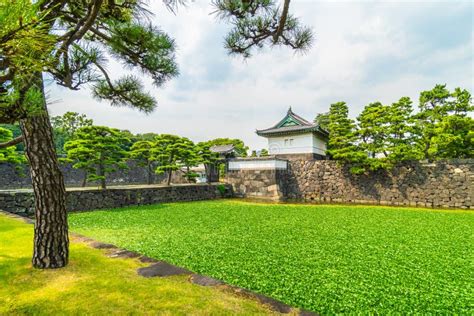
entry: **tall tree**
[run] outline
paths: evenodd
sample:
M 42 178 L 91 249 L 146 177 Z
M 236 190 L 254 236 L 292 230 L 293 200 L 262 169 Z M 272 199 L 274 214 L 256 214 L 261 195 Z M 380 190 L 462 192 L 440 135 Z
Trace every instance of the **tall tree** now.
M 25 0 L 13 1 L 4 1 L 0 8 L 0 62 L 1 104 L 0 123 L 21 123 L 35 196 L 35 239 L 33 266 L 39 268 L 58 268 L 66 265 L 68 260 L 68 241 L 64 183 L 55 153 L 52 130 L 47 111 L 43 88 L 42 72 L 48 73 L 57 84 L 76 90 L 85 84 L 93 84 L 93 95 L 100 100 L 108 100 L 114 105 L 131 106 L 149 113 L 157 103 L 143 88 L 137 77 L 128 75 L 113 81 L 105 68 L 105 52 L 132 68 L 151 76 L 157 86 L 176 75 L 177 69 L 174 59 L 174 42 L 145 19 L 137 19 L 147 12 L 140 1 L 128 1 L 122 2 L 95 0 L 85 1 L 59 1 L 53 0 L 31 1 Z
M 138 141 L 133 144 L 131 148 L 130 154 L 130 158 L 134 159 L 138 165 L 146 168 L 147 172 L 147 183 L 152 185 L 156 166 L 156 159 L 152 152 L 153 148 L 157 145 L 152 141 L 142 140 L 144 141 Z
M 358 129 L 357 134 L 360 140 L 359 148 L 365 152 L 368 156 L 366 163 L 371 170 L 375 170 L 388 167 L 388 146 L 387 141 L 389 136 L 388 132 L 390 112 L 390 108 L 378 102 L 374 102 L 367 105 L 357 118 L 358 124 Z
M 427 158 L 469 158 L 474 157 L 473 133 L 474 119 L 471 117 L 474 110 L 471 94 L 465 89 L 457 88 L 451 93 L 449 93 L 449 97 L 433 100 L 442 88 L 446 90 L 445 86 L 436 86 L 433 90 L 422 92 L 420 100 L 423 98 L 424 103 L 419 105 L 426 109 L 426 103 L 434 104 L 441 109 L 436 112 L 432 111 L 424 114 L 423 109 L 419 114 L 422 119 L 420 123 L 424 123 L 423 117 L 435 116 L 433 125 L 429 125 L 430 129 L 426 131 L 422 129 L 423 139 L 429 141 L 427 154 Z M 426 134 L 433 131 L 430 138 Z
M 356 127 L 354 121 L 348 117 L 348 107 L 345 102 L 338 102 L 330 105 L 328 130 L 330 135 L 328 143 L 327 152 L 333 159 L 346 163 L 351 163 L 351 171 L 354 173 L 361 173 L 365 171 L 364 163 L 367 159 L 367 155 L 359 149 L 356 143 L 357 139 L 356 132 Z
M 448 114 L 449 108 L 447 103 L 451 95 L 449 91 L 446 87 L 446 85 L 437 85 L 431 90 L 420 92 L 419 105 L 419 111 L 416 116 L 417 122 L 417 127 L 420 137 L 420 144 L 423 148 L 424 158 L 430 159 L 434 157 L 432 149 L 433 137 L 436 136 L 436 128 L 443 118 Z
M 22 138 L 15 139 L 15 144 L 24 139 L 35 195 L 35 232 L 33 266 L 37 268 L 58 268 L 66 265 L 68 261 L 68 230 L 65 203 L 65 189 L 55 152 L 51 124 L 47 113 L 43 82 L 43 73 L 47 73 L 58 84 L 75 91 L 86 84 L 92 84 L 94 97 L 100 100 L 109 100 L 113 106 L 129 106 L 149 113 L 156 106 L 156 102 L 151 95 L 145 92 L 138 77 L 127 75 L 113 81 L 105 66 L 106 56 L 110 56 L 122 62 L 130 69 L 138 70 L 152 78 L 155 85 L 159 86 L 177 74 L 177 67 L 174 61 L 174 42 L 170 37 L 151 24 L 147 18 L 149 13 L 140 0 L 109 1 L 99 0 L 73 1 L 69 0 L 5 0 L 0 5 L 0 114 L 0 123 L 14 124 L 21 122 Z M 273 1 L 224 1 L 215 1 L 217 12 L 235 26 L 226 43 L 230 51 L 248 57 L 252 48 L 266 45 L 286 45 L 298 50 L 307 49 L 311 43 L 312 35 L 310 30 L 300 26 L 298 20 L 289 14 L 289 0 L 285 0 L 281 11 Z M 182 0 L 164 0 L 170 8 L 175 8 Z M 0 145 L 0 147 L 7 147 L 10 143 Z M 258 21 L 272 21 L 263 24 Z
M 204 142 L 199 142 L 196 146 L 196 151 L 200 160 L 198 162 L 203 164 L 205 168 L 206 176 L 207 183 L 210 183 L 214 172 L 218 173 L 217 172 L 220 162 L 221 164 L 219 154 L 210 150 L 213 145 L 209 140 Z
M 152 150 L 153 155 L 153 159 L 157 161 L 158 165 L 156 169 L 156 173 L 159 174 L 167 173 L 167 184 L 170 186 L 173 172 L 179 170 L 183 167 L 189 167 L 190 157 L 193 157 L 195 150 L 193 142 L 186 138 L 174 135 L 162 134 L 155 138 L 155 146 Z
M 318 113 L 314 120 L 314 123 L 318 124 L 319 126 L 325 130 L 328 130 L 329 126 L 329 121 L 330 123 L 329 116 L 329 112 L 324 112 L 326 113 Z
M 391 165 L 393 165 L 398 162 L 409 160 L 415 160 L 421 158 L 421 150 L 416 141 L 416 129 L 414 125 L 413 108 L 411 99 L 407 97 L 403 97 L 390 105 L 388 113 L 388 124 L 386 132 L 388 136 L 386 142 L 389 161 Z
M 73 167 L 87 172 L 87 180 L 92 181 L 100 181 L 101 189 L 106 189 L 106 178 L 108 174 L 115 171 L 120 168 L 126 168 L 126 160 L 129 154 L 123 149 L 123 145 L 130 141 L 124 134 L 117 129 L 101 126 L 87 126 L 81 128 L 76 131 L 74 139 L 69 141 L 65 144 L 65 148 L 67 155 L 67 159 L 74 163 Z
M 87 118 L 86 114 L 80 114 L 76 112 L 67 112 L 60 116 L 51 117 L 51 121 L 53 129 L 53 134 L 54 140 L 56 147 L 56 151 L 58 155 L 65 154 L 64 149 L 64 144 L 68 141 L 72 139 L 75 132 L 80 128 L 86 126 L 93 126 L 93 120 Z

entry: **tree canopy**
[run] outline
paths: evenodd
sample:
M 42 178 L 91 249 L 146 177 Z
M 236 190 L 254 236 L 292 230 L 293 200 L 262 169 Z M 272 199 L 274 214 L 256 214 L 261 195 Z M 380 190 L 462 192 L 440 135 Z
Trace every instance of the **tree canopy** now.
M 155 138 L 155 144 L 152 150 L 152 159 L 158 162 L 158 165 L 156 169 L 156 174 L 162 174 L 166 172 L 168 177 L 167 184 L 170 185 L 173 171 L 177 171 L 184 167 L 189 167 L 197 165 L 198 161 L 196 155 L 195 147 L 193 142 L 187 138 L 168 134 L 162 134 Z
M 67 112 L 60 116 L 51 117 L 51 121 L 53 129 L 53 135 L 57 153 L 60 157 L 65 154 L 64 149 L 64 144 L 73 138 L 76 131 L 80 128 L 86 126 L 93 126 L 93 120 L 87 118 L 85 114 L 80 114 L 76 112 Z
M 126 168 L 126 161 L 128 154 L 122 147 L 124 143 L 128 142 L 128 139 L 117 129 L 101 126 L 85 126 L 76 131 L 74 139 L 67 142 L 64 147 L 67 155 L 67 161 L 73 162 L 73 167 L 84 170 L 87 174 L 88 181 L 100 181 L 102 188 L 106 189 L 106 178 L 108 174 L 120 168 Z
M 357 118 L 357 124 L 348 117 L 348 106 L 343 102 L 332 104 L 329 113 L 329 131 L 328 154 L 334 159 L 342 162 L 351 163 L 353 172 L 360 173 L 370 170 L 388 169 L 400 162 L 410 160 L 452 158 L 474 158 L 474 120 L 472 116 L 474 108 L 471 95 L 466 89 L 455 88 L 453 92 L 449 91 L 445 85 L 436 85 L 433 89 L 420 92 L 418 112 L 414 113 L 411 98 L 403 97 L 390 105 L 385 105 L 379 102 L 374 102 L 367 105 Z

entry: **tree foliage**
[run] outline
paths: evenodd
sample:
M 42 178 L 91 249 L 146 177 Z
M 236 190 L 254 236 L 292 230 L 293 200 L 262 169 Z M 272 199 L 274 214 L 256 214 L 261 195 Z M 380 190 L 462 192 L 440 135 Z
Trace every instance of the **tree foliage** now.
M 357 173 L 363 172 L 364 170 L 361 166 L 366 159 L 366 155 L 362 152 L 361 152 L 356 144 L 357 139 L 356 126 L 353 120 L 348 117 L 349 112 L 348 107 L 345 102 L 338 102 L 330 105 L 328 130 L 330 135 L 327 146 L 327 152 L 329 156 L 336 160 L 346 163 L 352 163 L 352 172 Z
M 66 160 L 72 162 L 74 168 L 84 170 L 87 174 L 88 181 L 100 181 L 102 189 L 106 189 L 106 180 L 107 174 L 115 171 L 120 168 L 126 168 L 126 160 L 128 157 L 128 153 L 122 149 L 123 144 L 130 141 L 117 129 L 101 126 L 85 126 L 76 131 L 74 139 L 67 142 L 64 147 L 67 155 Z
M 141 140 L 143 141 L 138 141 L 133 144 L 130 150 L 130 158 L 137 161 L 138 165 L 146 168 L 148 177 L 148 184 L 153 184 L 153 175 L 155 171 L 156 165 L 156 161 L 152 151 L 156 145 L 153 141 Z
M 452 93 L 446 87 L 446 85 L 436 85 L 433 89 L 421 92 L 419 100 L 419 112 L 415 116 L 419 134 L 419 143 L 422 148 L 424 158 L 428 159 L 443 158 L 462 158 L 473 157 L 474 153 L 473 132 L 473 121 L 472 114 L 474 107 L 471 94 L 466 90 L 457 87 Z
M 205 168 L 207 183 L 211 182 L 212 172 L 218 170 L 219 166 L 221 163 L 221 159 L 218 153 L 211 151 L 210 149 L 214 144 L 210 141 L 203 142 L 199 142 L 196 146 L 196 152 L 199 158 L 199 163 L 203 164 Z
M 93 120 L 87 118 L 85 114 L 80 114 L 76 112 L 67 112 L 60 116 L 56 116 L 51 118 L 52 128 L 53 126 L 53 135 L 55 143 L 57 155 L 61 156 L 65 154 L 64 149 L 64 144 L 73 138 L 76 131 L 80 128 L 93 125 Z
M 272 0 L 251 0 L 247 1 L 239 0 L 214 0 L 213 4 L 219 17 L 226 21 L 234 27 L 231 30 L 225 38 L 225 46 L 228 50 L 230 54 L 239 54 L 246 58 L 251 56 L 253 50 L 260 49 L 266 45 L 271 46 L 288 46 L 296 50 L 304 50 L 309 49 L 313 41 L 313 34 L 311 29 L 302 25 L 297 18 L 289 13 L 290 0 L 284 0 L 282 7 L 278 6 L 276 2 Z
M 314 120 L 314 123 L 318 124 L 321 128 L 327 131 L 329 128 L 329 121 L 330 123 L 329 116 L 329 112 L 324 112 L 326 113 L 318 113 Z
M 197 165 L 198 161 L 194 144 L 192 141 L 187 138 L 168 134 L 162 134 L 155 138 L 154 145 L 152 152 L 152 159 L 158 163 L 158 165 L 155 171 L 159 174 L 167 173 L 167 184 L 170 186 L 173 172 L 179 170 L 184 167 L 189 167 Z
M 390 105 L 384 105 L 379 102 L 370 103 L 363 110 L 357 118 L 357 126 L 348 116 L 348 107 L 342 102 L 332 104 L 329 114 L 329 132 L 328 153 L 333 159 L 351 164 L 353 173 L 362 173 L 368 170 L 389 169 L 398 163 L 406 160 L 453 158 L 474 158 L 474 120 L 471 115 L 474 109 L 471 95 L 468 91 L 457 87 L 452 93 L 443 85 L 437 85 L 431 90 L 424 91 L 420 93 L 418 113 L 414 113 L 412 102 L 409 97 L 403 97 Z
M 11 163 L 17 165 L 25 162 L 26 160 L 23 154 L 22 154 L 17 151 L 15 146 L 11 146 L 4 148 L 0 148 L 0 163 Z M 8 129 L 7 129 L 0 127 L 0 143 L 8 142 L 9 141 L 13 139 L 13 132 Z

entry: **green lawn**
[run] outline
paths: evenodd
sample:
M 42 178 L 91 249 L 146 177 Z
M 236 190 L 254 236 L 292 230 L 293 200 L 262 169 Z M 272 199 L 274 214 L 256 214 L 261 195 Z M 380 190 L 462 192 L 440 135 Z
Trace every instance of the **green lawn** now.
M 31 261 L 33 234 L 33 226 L 0 214 L 0 315 L 158 315 L 228 315 L 271 314 L 267 308 L 253 300 L 245 299 L 218 289 L 199 286 L 189 283 L 186 276 L 177 276 L 165 278 L 151 278 L 147 279 L 137 275 L 136 269 L 146 265 L 135 259 L 108 258 L 104 254 L 104 250 L 93 249 L 83 243 L 72 241 L 70 263 L 66 268 L 54 270 L 36 270 L 31 267 Z
M 322 206 L 248 203 L 234 200 L 223 200 L 188 203 L 175 203 L 70 214 L 70 224 L 73 231 L 188 268 L 196 272 L 222 279 L 229 283 L 263 293 L 292 305 L 326 314 L 356 312 L 389 313 L 449 313 L 472 314 L 474 303 L 473 287 L 474 283 L 473 247 L 474 241 L 474 213 L 467 211 L 436 210 L 366 206 Z

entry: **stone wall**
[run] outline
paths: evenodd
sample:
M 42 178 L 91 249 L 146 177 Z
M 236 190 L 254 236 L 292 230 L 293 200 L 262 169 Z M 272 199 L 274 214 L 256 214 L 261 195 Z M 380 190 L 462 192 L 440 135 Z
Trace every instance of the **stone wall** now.
M 21 166 L 20 171 L 14 165 L 8 164 L 0 164 L 0 190 L 5 189 L 31 188 L 31 180 L 27 166 Z M 128 164 L 128 169 L 119 170 L 108 175 L 107 180 L 107 185 L 143 184 L 146 184 L 148 179 L 147 171 L 144 167 L 138 166 L 131 160 Z M 61 164 L 61 169 L 63 173 L 66 186 L 69 187 L 79 187 L 82 185 L 84 174 L 82 170 L 72 168 L 71 164 Z M 154 175 L 154 183 L 162 183 L 166 176 L 164 175 Z M 95 187 L 99 186 L 97 182 L 86 183 L 88 187 Z
M 434 163 L 422 162 L 414 162 L 406 163 L 396 166 L 391 172 L 383 171 L 373 172 L 367 175 L 354 175 L 349 172 L 349 167 L 341 167 L 335 161 L 321 160 L 289 160 L 288 170 L 271 171 L 245 170 L 235 171 L 226 179 L 232 184 L 236 195 L 251 197 L 261 197 L 301 202 L 343 203 L 379 204 L 470 209 L 474 208 L 474 160 L 461 160 L 439 161 Z
M 283 182 L 286 180 L 286 170 L 228 170 L 226 176 L 226 183 L 232 186 L 235 196 L 240 197 L 258 198 L 279 199 L 283 196 L 281 191 L 285 186 Z
M 221 193 L 217 186 L 222 186 L 222 184 L 190 184 L 188 185 L 158 186 L 147 186 L 133 187 L 113 188 L 105 190 L 93 189 L 67 189 L 67 207 L 68 211 L 82 211 L 123 207 L 133 205 L 142 205 L 169 202 L 190 201 L 216 199 L 223 197 L 232 197 L 232 187 L 224 184 L 225 192 Z M 34 196 L 31 190 L 12 190 L 10 191 L 0 191 L 0 209 L 8 212 L 26 216 L 32 215 L 34 211 Z

